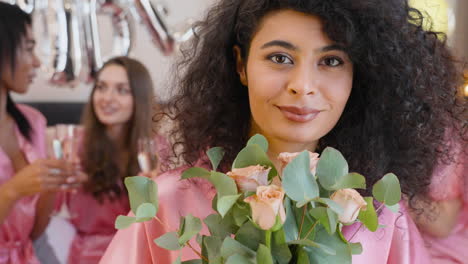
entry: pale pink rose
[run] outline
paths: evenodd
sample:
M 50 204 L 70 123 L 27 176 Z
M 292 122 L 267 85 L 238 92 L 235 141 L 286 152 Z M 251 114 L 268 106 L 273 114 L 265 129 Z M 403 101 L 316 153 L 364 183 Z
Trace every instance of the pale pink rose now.
M 263 186 L 268 185 L 268 175 L 271 169 L 272 168 L 266 168 L 260 165 L 254 165 L 256 166 L 251 166 L 247 167 L 234 169 L 226 174 L 233 179 L 234 179 L 239 189 L 244 192 L 251 191 L 255 192 L 258 186 Z
M 282 187 L 279 187 L 275 185 L 270 185 L 268 186 L 259 186 L 257 189 L 256 194 L 248 197 L 243 201 L 249 203 L 252 209 L 252 216 L 253 220 L 260 228 L 264 230 L 268 230 L 275 226 L 276 220 L 278 215 L 282 225 L 286 219 L 285 210 L 283 204 L 283 200 L 285 193 Z
M 282 166 L 282 170 L 295 158 L 302 152 L 291 153 L 287 152 L 283 152 L 279 154 L 278 159 L 281 162 Z M 316 167 L 319 160 L 319 154 L 317 153 L 308 151 L 310 159 L 310 170 L 313 175 L 315 175 L 316 171 Z
M 332 200 L 340 205 L 344 209 L 343 213 L 339 215 L 339 221 L 346 224 L 354 222 L 357 218 L 360 210 L 367 210 L 367 203 L 363 198 L 356 190 L 352 189 L 341 189 L 332 194 L 331 199 Z

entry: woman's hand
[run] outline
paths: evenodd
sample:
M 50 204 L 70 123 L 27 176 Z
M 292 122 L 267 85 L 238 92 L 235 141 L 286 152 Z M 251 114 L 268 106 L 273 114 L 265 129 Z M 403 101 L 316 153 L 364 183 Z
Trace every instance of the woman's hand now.
M 83 175 L 76 173 L 74 167 L 63 160 L 47 159 L 39 159 L 19 171 L 7 182 L 8 188 L 15 199 L 19 199 L 23 197 L 43 192 L 51 192 L 69 189 L 82 181 L 83 181 Z
M 156 178 L 160 173 L 159 169 L 157 168 L 153 170 L 148 172 L 142 172 L 142 171 L 137 175 L 146 177 L 151 178 Z

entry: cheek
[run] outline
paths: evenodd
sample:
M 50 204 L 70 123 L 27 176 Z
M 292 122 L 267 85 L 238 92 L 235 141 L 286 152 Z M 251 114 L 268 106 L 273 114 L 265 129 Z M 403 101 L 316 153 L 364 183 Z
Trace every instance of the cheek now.
M 261 103 L 268 102 L 277 97 L 281 94 L 282 89 L 284 81 L 284 76 L 280 73 L 272 71 L 265 67 L 251 67 L 248 73 L 248 82 L 249 96 L 252 102 L 256 102 Z
M 121 104 L 125 110 L 125 113 L 127 117 L 130 117 L 133 113 L 133 111 L 134 101 L 132 96 L 128 96 L 126 97 L 121 99 Z
M 342 110 L 345 106 L 349 98 L 351 92 L 352 86 L 352 78 L 346 78 L 330 83 L 331 84 L 323 93 L 328 102 L 332 105 L 335 110 Z

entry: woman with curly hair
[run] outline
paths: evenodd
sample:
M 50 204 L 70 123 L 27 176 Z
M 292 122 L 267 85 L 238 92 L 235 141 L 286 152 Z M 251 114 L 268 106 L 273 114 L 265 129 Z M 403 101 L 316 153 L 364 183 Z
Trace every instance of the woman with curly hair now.
M 298 152 L 306 149 L 319 152 L 327 146 L 339 149 L 348 160 L 350 169 L 367 175 L 367 186 L 371 186 L 387 172 L 398 174 L 407 205 L 402 202 L 400 214 L 394 214 L 385 209 L 379 214 L 379 222 L 387 227 L 374 233 L 359 229 L 358 224 L 342 228 L 345 236 L 353 242 L 362 242 L 363 254 L 353 256 L 353 263 L 430 263 L 429 257 L 416 227 L 409 216 L 408 211 L 425 211 L 416 205 L 426 200 L 432 173 L 437 160 L 450 155 L 444 137 L 448 129 L 461 140 L 461 116 L 467 103 L 457 101 L 455 96 L 459 82 L 459 73 L 445 43 L 438 38 L 438 34 L 422 29 L 423 17 L 404 0 L 363 0 L 359 1 L 339 0 L 220 0 L 208 13 L 205 19 L 197 25 L 197 34 L 190 47 L 183 50 L 183 59 L 179 65 L 180 89 L 169 105 L 168 111 L 178 123 L 178 144 L 184 147 L 181 156 L 189 165 L 205 160 L 199 155 L 211 146 L 222 146 L 226 152 L 221 167 L 227 167 L 252 134 L 261 133 L 269 140 L 268 156 L 278 168 L 277 155 L 282 152 Z M 167 232 L 177 229 L 180 216 L 190 214 L 203 218 L 211 213 L 211 200 L 214 194 L 212 186 L 202 181 L 179 181 L 182 168 L 164 174 L 155 179 L 160 188 L 158 217 L 165 225 L 155 221 L 133 225 L 129 228 L 118 232 L 101 263 L 169 263 L 178 256 L 155 246 L 152 240 Z M 182 252 L 182 259 L 197 258 L 188 248 Z

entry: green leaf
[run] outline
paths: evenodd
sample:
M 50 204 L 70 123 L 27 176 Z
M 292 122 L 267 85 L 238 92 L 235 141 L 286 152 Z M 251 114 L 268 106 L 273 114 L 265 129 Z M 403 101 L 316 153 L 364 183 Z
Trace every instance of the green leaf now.
M 344 210 L 339 204 L 328 198 L 319 198 L 314 200 L 315 201 L 321 203 L 328 206 L 331 210 L 335 212 L 339 215 L 343 213 L 344 211 Z
M 225 153 L 222 147 L 216 147 L 212 148 L 207 151 L 207 155 L 209 158 L 212 165 L 213 170 L 216 170 Z
M 348 173 L 339 179 L 339 181 L 330 189 L 335 190 L 336 190 L 348 188 L 357 189 L 366 189 L 366 181 L 364 176 L 360 174 L 356 173 Z
M 178 243 L 179 240 L 176 232 L 169 232 L 165 234 L 154 240 L 154 242 L 160 247 L 169 250 L 177 250 L 181 249 L 179 242 Z
M 315 242 L 322 244 L 334 250 L 336 254 L 332 255 L 326 253 L 321 249 L 314 247 L 303 247 L 308 252 L 310 263 L 332 263 L 347 264 L 351 264 L 352 259 L 351 250 L 348 244 L 342 241 L 337 231 L 332 235 L 328 234 L 327 232 L 323 227 L 319 225 L 317 229 L 316 235 L 314 239 Z
M 387 205 L 385 205 L 386 207 L 394 213 L 398 213 L 400 209 L 399 203 L 396 204 L 391 206 Z
M 284 201 L 284 205 L 286 213 L 286 220 L 283 226 L 283 227 L 285 231 L 286 241 L 290 241 L 295 240 L 297 239 L 299 234 L 298 225 L 295 218 L 294 209 L 292 205 L 292 202 L 287 196 Z
M 218 195 L 218 199 L 220 199 L 220 197 L 232 195 L 236 195 L 237 193 L 237 186 L 234 180 L 225 174 L 217 172 L 212 171 L 211 174 L 210 178 L 210 182 L 214 185 L 217 191 Z
M 320 249 L 325 253 L 329 255 L 335 255 L 336 253 L 336 251 L 332 248 L 324 244 L 318 243 L 308 239 L 302 239 L 300 240 L 296 240 L 288 242 L 288 244 L 295 244 L 305 246 L 318 248 Z
M 183 230 L 180 230 L 181 234 L 179 238 L 179 244 L 184 244 L 201 231 L 202 227 L 202 224 L 200 219 L 195 217 L 190 214 L 183 219 L 185 219 L 184 223 Z
M 182 173 L 181 179 L 200 178 L 208 179 L 209 181 L 210 176 L 210 172 L 207 170 L 203 168 L 197 167 L 193 167 L 186 170 Z
M 286 242 L 286 239 L 284 229 L 281 229 L 277 231 L 272 233 L 271 247 L 271 251 L 274 258 L 278 263 L 279 264 L 288 264 L 292 258 L 292 255 L 290 250 Z
M 250 211 L 249 207 L 244 205 L 239 205 L 241 204 L 237 203 L 233 206 L 232 211 L 232 213 L 235 224 L 240 227 L 241 226 L 247 221 L 248 221 L 248 216 L 250 215 Z
M 252 145 L 256 144 L 266 153 L 268 149 L 268 142 L 266 138 L 262 135 L 261 134 L 257 134 L 253 136 L 252 136 L 247 143 L 247 145 Z
M 230 237 L 226 237 L 223 242 L 223 243 L 221 247 L 221 256 L 226 259 L 231 256 L 235 254 L 238 254 L 243 256 L 247 258 L 248 259 L 254 259 L 256 252 L 252 250 L 235 240 Z
M 287 196 L 293 200 L 298 202 L 304 204 L 319 196 L 319 191 L 317 183 L 310 171 L 310 165 L 309 167 L 310 160 L 308 151 L 304 151 L 300 154 L 284 168 L 283 172 L 283 176 L 282 183 Z
M 241 150 L 238 154 L 235 160 L 234 160 L 232 168 L 244 168 L 249 166 L 262 165 L 266 167 L 271 167 L 268 178 L 271 179 L 278 174 L 276 169 L 274 165 L 268 157 L 262 147 L 256 144 L 248 145 Z
M 309 212 L 309 214 L 322 224 L 329 234 L 333 234 L 336 230 L 337 216 L 331 213 L 335 213 L 328 208 L 322 207 L 315 207 L 317 208 L 312 208 Z M 330 214 L 331 216 L 328 215 Z
M 152 180 L 146 177 L 140 176 L 136 176 L 132 177 L 125 177 L 125 185 L 128 191 L 129 195 L 130 204 L 131 210 L 135 215 L 138 208 L 141 204 L 146 203 L 151 203 L 155 208 L 157 214 L 158 206 L 158 195 L 157 184 Z
M 212 214 L 210 215 L 204 219 L 204 222 L 208 228 L 210 232 L 211 236 L 216 236 L 221 238 L 222 239 L 225 237 L 230 235 L 232 230 L 231 225 L 232 225 L 225 217 L 224 219 L 218 214 Z
M 120 215 L 116 218 L 115 224 L 115 228 L 118 229 L 124 229 L 128 227 L 132 224 L 136 222 L 136 217 L 133 217 Z
M 136 222 L 143 222 L 151 220 L 156 216 L 156 209 L 153 204 L 149 203 L 143 203 L 137 208 L 136 217 Z
M 363 251 L 363 249 L 361 243 L 349 243 L 349 245 L 352 255 L 358 255 L 362 253 Z
M 387 174 L 374 185 L 372 191 L 373 195 L 377 201 L 390 206 L 397 204 L 401 198 L 401 193 L 400 184 L 397 176 L 392 173 Z
M 309 264 L 311 263 L 308 256 L 307 252 L 302 248 L 302 247 L 298 249 L 297 258 L 297 264 Z
M 377 230 L 378 226 L 378 219 L 373 203 L 373 198 L 371 197 L 364 197 L 365 202 L 366 201 L 367 205 L 367 209 L 365 210 L 360 210 L 358 217 L 358 218 L 370 231 L 374 232 Z
M 244 256 L 236 253 L 228 257 L 226 262 L 224 263 L 227 264 L 253 264 L 256 263 L 250 260 Z
M 213 259 L 214 261 L 216 258 L 221 257 L 220 254 L 222 242 L 221 238 L 214 236 L 203 236 L 203 240 L 202 255 L 207 257 L 210 261 L 211 264 Z
M 242 194 L 238 194 L 236 195 L 232 195 L 222 196 L 218 201 L 217 206 L 217 210 L 223 218 L 232 207 L 236 202 L 238 199 Z
M 318 162 L 316 170 L 316 174 L 321 184 L 325 189 L 329 190 L 333 190 L 333 187 L 339 183 L 342 177 L 348 174 L 348 165 L 342 154 L 337 150 L 328 146 L 322 153 Z
M 270 251 L 265 245 L 261 244 L 260 244 L 258 248 L 256 257 L 257 263 L 268 264 L 274 264 L 273 259 Z
M 249 248 L 254 251 L 258 251 L 258 245 L 264 243 L 265 243 L 265 231 L 259 229 L 250 221 L 247 222 L 241 226 L 235 235 L 235 239 L 241 243 L 243 245 Z

